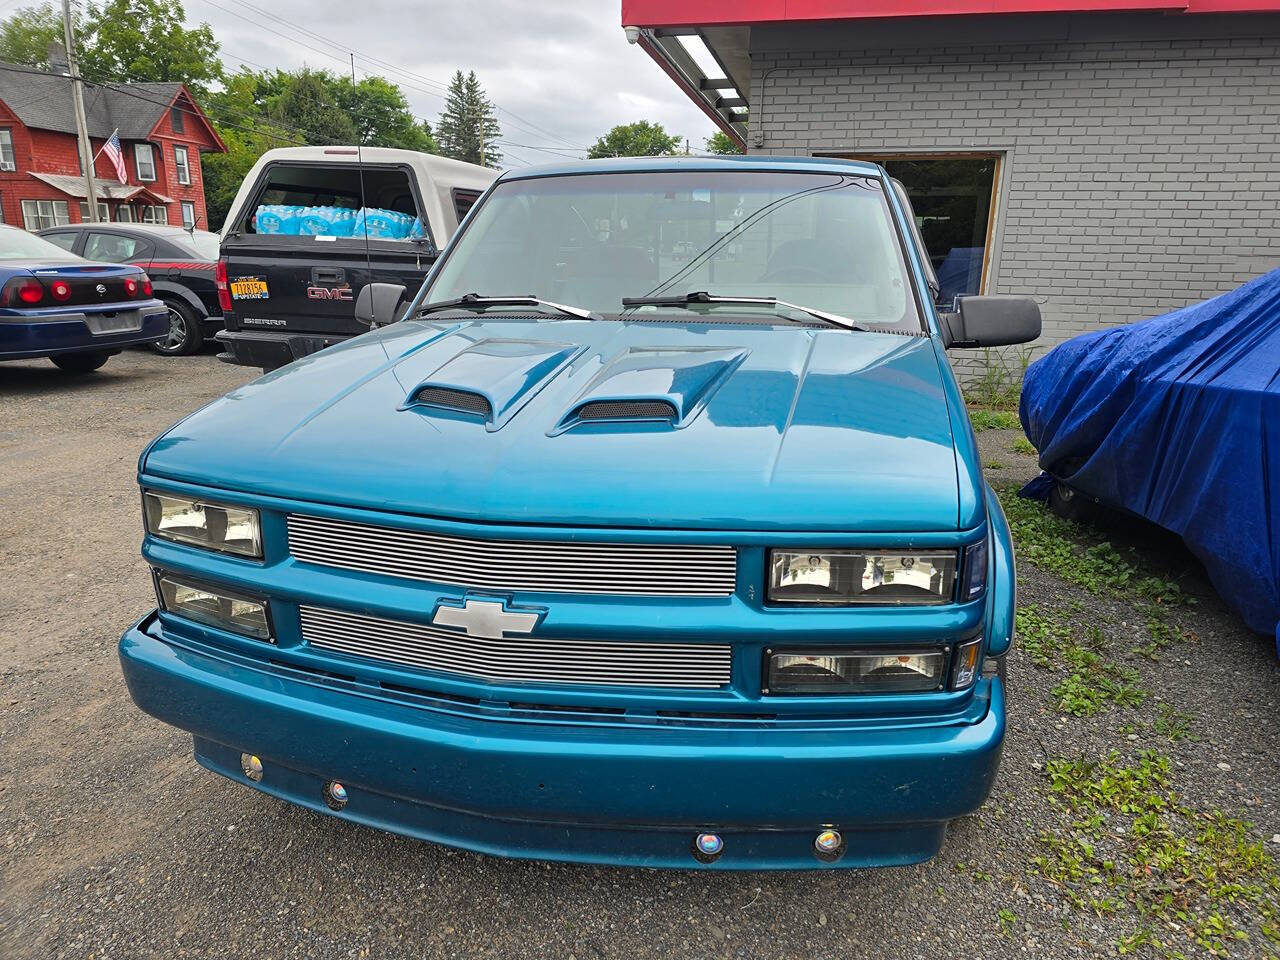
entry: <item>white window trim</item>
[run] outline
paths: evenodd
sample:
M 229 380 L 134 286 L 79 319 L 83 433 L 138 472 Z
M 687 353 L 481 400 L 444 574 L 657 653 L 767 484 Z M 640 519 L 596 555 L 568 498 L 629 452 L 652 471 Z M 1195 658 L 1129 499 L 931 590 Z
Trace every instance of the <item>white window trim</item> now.
M 25 229 L 33 231 L 56 226 L 66 225 L 70 223 L 68 205 L 67 201 L 47 200 L 21 200 L 20 205 Z
M 13 144 L 11 128 L 0 128 L 0 171 L 11 172 L 16 171 L 16 156 Z
M 157 174 L 154 151 L 150 143 L 134 143 L 135 174 L 140 182 L 154 182 L 157 178 Z M 142 158 L 144 154 L 150 167 L 150 176 L 144 176 L 143 171 Z
M 195 206 L 194 202 L 190 201 L 180 201 L 180 205 L 182 220 L 182 225 L 184 229 L 189 229 L 194 228 L 196 219 Z M 188 221 L 188 210 L 190 213 L 190 218 Z
M 109 205 L 103 201 L 98 201 L 99 222 L 109 222 L 110 218 Z M 79 201 L 79 209 L 82 222 L 88 222 L 88 205 L 87 201 Z
M 190 186 L 192 181 L 189 160 L 189 156 L 188 147 L 174 144 L 174 156 L 175 172 L 178 184 Z
M 121 203 L 116 205 L 116 213 L 115 222 L 124 223 L 131 223 L 136 222 L 133 209 L 129 204 Z M 126 218 L 121 218 L 121 212 L 127 215 Z
M 167 206 L 162 204 L 151 204 L 143 207 L 142 219 L 142 223 L 160 224 L 169 225 Z

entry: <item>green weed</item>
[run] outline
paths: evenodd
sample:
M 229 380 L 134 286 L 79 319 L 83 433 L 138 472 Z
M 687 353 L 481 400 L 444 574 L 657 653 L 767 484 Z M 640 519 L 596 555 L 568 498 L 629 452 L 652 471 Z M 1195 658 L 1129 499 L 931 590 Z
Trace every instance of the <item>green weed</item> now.
M 1021 557 L 1094 594 L 1111 595 L 1166 605 L 1186 604 L 1193 601 L 1184 595 L 1176 583 L 1159 577 L 1143 575 L 1134 559 L 1121 553 L 1110 542 L 1088 543 L 1090 533 L 1081 525 L 1057 516 L 1039 502 L 1018 497 L 1014 486 L 1007 485 L 997 490 Z
M 1024 436 L 1020 436 L 1015 439 L 1012 444 L 1012 451 L 1018 453 L 1030 456 L 1034 456 L 1038 455 L 1038 451 L 1030 441 Z
M 1189 808 L 1174 790 L 1170 759 L 1148 750 L 1126 765 L 1114 751 L 1104 759 L 1056 758 L 1046 765 L 1050 801 L 1072 819 L 1064 835 L 1043 833 L 1039 839 L 1043 852 L 1031 860 L 1079 911 L 1100 915 L 1118 913 L 1124 904 L 1137 916 L 1136 928 L 1113 944 L 1121 956 L 1147 951 L 1172 960 L 1199 949 L 1213 956 L 1230 956 L 1233 945 L 1250 941 L 1247 928 L 1254 923 L 1260 935 L 1280 945 L 1275 906 L 1280 900 L 1280 880 L 1274 860 L 1250 834 L 1251 825 L 1214 809 L 1200 810 Z
M 1015 413 L 1007 411 L 978 408 L 970 408 L 968 412 L 974 431 L 979 432 L 995 429 L 1020 429 L 1021 425 L 1018 417 Z

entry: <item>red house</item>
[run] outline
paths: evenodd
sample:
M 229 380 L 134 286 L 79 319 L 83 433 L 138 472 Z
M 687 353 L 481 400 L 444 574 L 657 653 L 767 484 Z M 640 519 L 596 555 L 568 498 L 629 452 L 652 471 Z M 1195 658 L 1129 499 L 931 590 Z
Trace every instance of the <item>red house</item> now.
M 85 85 L 84 94 L 88 128 L 96 160 L 94 165 L 100 220 L 159 223 L 208 228 L 201 163 L 202 152 L 226 152 L 226 147 L 183 83 L 136 83 L 107 86 Z M 34 71 L 28 67 L 0 63 L 0 216 L 4 222 L 31 230 L 88 220 L 87 190 L 79 158 L 70 79 L 64 75 Z M 108 156 L 97 153 L 115 130 L 124 154 L 127 182 L 121 183 Z

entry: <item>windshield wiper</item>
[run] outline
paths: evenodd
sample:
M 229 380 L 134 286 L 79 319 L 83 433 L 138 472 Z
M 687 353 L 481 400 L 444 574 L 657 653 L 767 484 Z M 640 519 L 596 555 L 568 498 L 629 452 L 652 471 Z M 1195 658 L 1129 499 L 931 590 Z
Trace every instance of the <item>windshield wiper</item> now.
M 672 306 L 686 308 L 699 304 L 723 304 L 760 305 L 793 310 L 842 328 L 855 331 L 869 332 L 867 328 L 858 324 L 850 318 L 771 297 L 722 296 L 703 291 L 698 291 L 676 296 L 647 296 L 623 298 L 621 302 L 624 307 L 647 306 Z M 778 316 L 784 320 L 789 318 Z
M 539 298 L 534 295 L 483 295 L 476 293 L 469 293 L 453 299 L 421 305 L 414 313 L 415 317 L 446 309 L 462 309 L 502 305 L 511 306 L 543 306 L 564 314 L 591 320 L 603 320 L 602 316 L 584 308 L 566 305 Z

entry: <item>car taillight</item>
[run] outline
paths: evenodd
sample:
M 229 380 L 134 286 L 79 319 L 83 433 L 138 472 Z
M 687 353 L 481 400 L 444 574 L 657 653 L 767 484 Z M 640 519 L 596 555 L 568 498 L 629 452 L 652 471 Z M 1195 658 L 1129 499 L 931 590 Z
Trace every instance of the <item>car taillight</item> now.
M 220 309 L 225 313 L 229 313 L 233 310 L 227 279 L 227 271 L 225 259 L 218 259 L 214 275 Z
M 32 278 L 14 278 L 5 285 L 3 293 L 3 302 L 8 306 L 14 307 L 29 306 L 41 303 L 44 298 L 45 292 L 40 282 Z
M 153 284 L 148 275 L 144 273 L 139 278 L 142 296 L 151 297 L 153 294 Z
M 70 286 L 66 281 L 60 280 L 56 280 L 50 286 L 50 292 L 53 299 L 58 302 L 66 302 L 72 297 L 72 290 Z
M 139 286 L 138 281 L 133 277 L 125 277 L 123 283 L 124 291 L 127 296 L 134 297 L 138 296 Z

